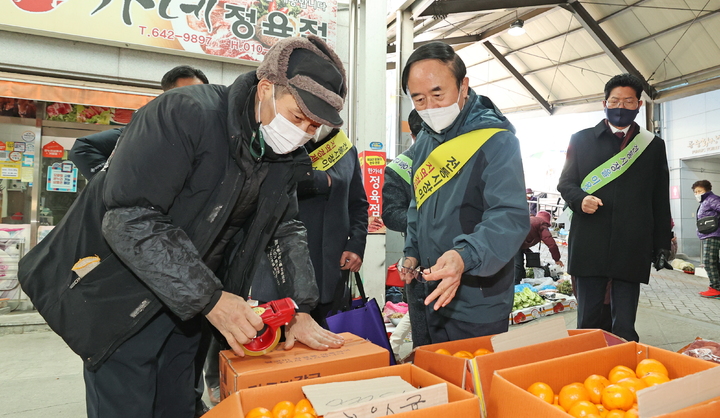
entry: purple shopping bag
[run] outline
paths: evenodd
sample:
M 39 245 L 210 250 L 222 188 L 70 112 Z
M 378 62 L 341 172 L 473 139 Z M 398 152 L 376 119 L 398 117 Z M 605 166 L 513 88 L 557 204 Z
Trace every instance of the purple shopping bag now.
M 373 298 L 368 300 L 365 294 L 361 279 L 359 273 L 355 273 L 355 279 L 361 296 L 359 305 L 354 299 L 350 304 L 345 303 L 346 310 L 342 310 L 326 318 L 329 330 L 335 333 L 348 332 L 370 341 L 375 344 L 388 350 L 391 366 L 396 364 L 394 355 L 391 348 L 381 311 L 376 300 Z

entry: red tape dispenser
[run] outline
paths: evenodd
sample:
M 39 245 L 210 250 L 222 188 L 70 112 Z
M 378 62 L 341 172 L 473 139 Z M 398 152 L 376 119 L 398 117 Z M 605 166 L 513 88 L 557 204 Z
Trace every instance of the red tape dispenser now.
M 281 327 L 289 323 L 296 313 L 297 306 L 291 298 L 286 298 L 266 303 L 253 308 L 254 312 L 260 316 L 265 325 L 263 329 L 259 331 L 257 336 L 248 343 L 242 346 L 244 352 L 250 356 L 258 356 L 263 355 L 273 350 L 279 342 L 281 334 Z

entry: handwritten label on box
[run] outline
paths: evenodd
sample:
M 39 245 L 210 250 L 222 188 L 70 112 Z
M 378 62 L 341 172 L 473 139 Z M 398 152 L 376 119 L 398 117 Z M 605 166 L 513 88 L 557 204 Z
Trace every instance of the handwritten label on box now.
M 448 403 L 447 386 L 443 384 L 421 389 L 417 389 L 399 376 L 386 376 L 378 378 L 303 386 L 303 392 L 312 404 L 317 414 L 330 418 L 344 418 L 377 417 Z M 328 415 L 336 410 L 340 415 Z
M 381 398 L 361 404 L 325 414 L 325 418 L 371 418 L 387 416 L 399 413 L 417 410 L 448 403 L 448 392 L 446 383 L 439 384 L 420 389 L 416 389 L 399 394 Z

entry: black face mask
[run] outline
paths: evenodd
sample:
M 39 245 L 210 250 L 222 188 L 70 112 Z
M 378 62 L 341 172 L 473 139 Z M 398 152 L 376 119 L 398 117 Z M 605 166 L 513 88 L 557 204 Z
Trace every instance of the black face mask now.
M 634 120 L 639 112 L 639 108 L 633 110 L 622 108 L 605 108 L 605 113 L 609 123 L 616 127 L 624 128 L 630 125 Z

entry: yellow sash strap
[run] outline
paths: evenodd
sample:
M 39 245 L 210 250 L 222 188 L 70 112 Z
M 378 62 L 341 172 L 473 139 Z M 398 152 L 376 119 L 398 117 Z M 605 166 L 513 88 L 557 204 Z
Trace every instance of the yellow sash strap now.
M 351 149 L 352 144 L 342 129 L 336 135 L 336 136 L 320 147 L 309 153 L 312 163 L 313 170 L 325 171 L 329 169 L 347 153 Z
M 446 142 L 434 149 L 423 163 L 416 169 L 413 180 L 416 202 L 418 210 L 427 199 L 431 195 L 452 179 L 482 146 L 489 139 L 498 132 L 505 131 L 505 129 L 481 129 L 464 134 Z

